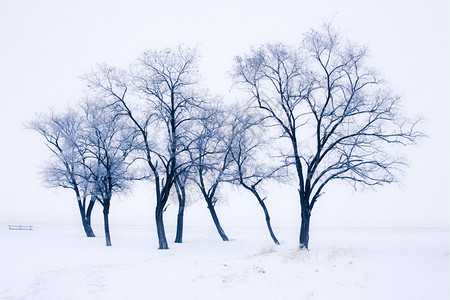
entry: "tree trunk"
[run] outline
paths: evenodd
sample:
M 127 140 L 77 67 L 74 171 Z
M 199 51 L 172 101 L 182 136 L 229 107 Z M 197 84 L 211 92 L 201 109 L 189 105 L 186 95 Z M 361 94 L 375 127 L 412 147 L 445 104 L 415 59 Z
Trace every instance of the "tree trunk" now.
M 95 235 L 91 226 L 91 215 L 95 202 L 95 200 L 91 200 L 89 203 L 86 214 L 85 219 L 86 227 L 88 231 L 87 232 L 87 236 L 90 237 L 95 237 Z
M 299 241 L 299 248 L 308 250 L 309 240 L 309 233 L 310 223 L 311 211 L 307 208 L 302 207 L 301 220 L 300 238 Z
M 179 206 L 177 218 L 177 227 L 176 234 L 175 243 L 182 243 L 183 233 L 184 212 L 185 208 L 185 195 L 184 188 L 180 187 L 182 189 L 180 194 L 178 194 Z
M 265 217 L 267 226 L 268 229 L 271 237 L 276 245 L 278 245 L 280 244 L 274 233 L 271 225 L 270 218 L 268 211 L 263 199 L 261 198 L 259 194 L 256 190 L 256 188 L 246 185 L 241 182 L 241 183 L 244 187 L 245 188 L 252 192 L 253 194 L 257 199 L 264 212 Z
M 84 227 L 85 232 L 87 237 L 95 237 L 95 235 L 91 226 L 91 222 L 90 218 L 86 217 L 85 216 L 85 221 L 83 225 Z
M 270 220 L 270 217 L 266 206 L 265 205 L 264 201 L 258 199 L 260 204 L 263 209 L 265 215 L 267 227 L 269 231 L 270 235 L 272 238 L 275 244 L 278 245 L 280 244 L 273 231 L 272 228 Z
M 87 216 L 85 212 L 85 210 L 82 204 L 81 199 L 78 199 L 77 201 L 79 208 L 83 228 L 87 237 L 95 237 L 95 236 L 91 227 L 90 222 L 90 214 L 88 219 Z
M 155 213 L 155 217 L 157 229 L 157 233 L 158 237 L 159 247 L 158 249 L 169 249 L 165 233 L 163 218 L 163 210 L 164 210 L 163 206 L 159 202 L 156 207 Z
M 106 246 L 110 246 L 112 245 L 111 242 L 109 224 L 109 205 L 110 207 L 109 201 L 105 201 L 104 199 L 103 217 L 104 215 L 104 228 L 105 232 Z
M 221 226 L 217 215 L 214 207 L 211 200 L 208 199 L 207 202 L 208 204 L 208 208 L 210 212 L 215 225 L 218 232 L 223 241 L 229 241 L 229 240 Z

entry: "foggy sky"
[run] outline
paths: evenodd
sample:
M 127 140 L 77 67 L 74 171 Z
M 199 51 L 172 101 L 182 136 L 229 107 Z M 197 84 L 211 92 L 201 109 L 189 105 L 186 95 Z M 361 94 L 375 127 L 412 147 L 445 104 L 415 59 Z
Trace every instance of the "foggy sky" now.
M 233 57 L 265 42 L 281 42 L 298 46 L 303 34 L 312 27 L 318 28 L 324 21 L 329 21 L 351 40 L 369 47 L 370 64 L 379 69 L 395 91 L 402 96 L 405 113 L 412 116 L 422 116 L 425 120 L 422 129 L 429 137 L 420 141 L 419 145 L 408 150 L 409 168 L 405 169 L 402 186 L 390 186 L 371 191 L 355 192 L 346 187 L 332 186 L 315 206 L 313 224 L 340 226 L 447 226 L 449 215 L 450 154 L 449 91 L 450 44 L 449 1 L 384 1 L 362 5 L 360 1 L 245 1 L 231 1 L 216 3 L 209 1 L 70 1 L 31 1 L 1 1 L 0 6 L 0 96 L 1 100 L 0 135 L 0 223 L 27 223 L 45 220 L 78 220 L 71 192 L 44 190 L 39 177 L 39 170 L 49 153 L 39 135 L 24 129 L 24 124 L 36 117 L 38 112 L 47 112 L 49 107 L 60 109 L 81 99 L 83 86 L 78 78 L 98 63 L 104 62 L 124 68 L 146 50 L 172 47 L 182 43 L 191 46 L 197 46 L 202 56 L 201 65 L 206 85 L 213 91 L 223 96 L 225 100 L 234 101 L 235 94 L 230 92 L 232 82 L 227 75 L 233 64 Z M 148 219 L 152 219 L 153 198 L 140 191 L 112 205 L 112 214 L 136 216 L 142 204 L 148 211 Z M 282 199 L 272 199 L 281 194 L 278 186 L 272 187 L 269 206 L 276 211 L 276 206 L 299 206 L 294 184 L 293 189 L 284 192 Z M 239 205 L 230 199 L 224 214 Z M 288 220 L 299 220 L 299 212 L 289 212 Z M 248 209 L 252 209 L 250 204 L 244 204 Z M 245 195 L 241 192 L 236 197 Z

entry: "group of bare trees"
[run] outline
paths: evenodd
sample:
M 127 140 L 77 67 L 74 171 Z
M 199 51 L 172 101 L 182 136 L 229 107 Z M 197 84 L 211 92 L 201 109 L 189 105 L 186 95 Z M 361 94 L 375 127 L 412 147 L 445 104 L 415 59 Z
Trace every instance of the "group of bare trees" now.
M 127 124 L 115 116 L 113 111 L 100 107 L 98 102 L 86 101 L 80 105 L 79 110 L 69 109 L 63 113 L 58 114 L 53 112 L 29 123 L 29 127 L 37 131 L 45 138 L 47 146 L 53 154 L 53 159 L 46 164 L 43 173 L 45 182 L 52 187 L 61 187 L 73 190 L 76 196 L 84 230 L 88 237 L 93 237 L 94 233 L 91 226 L 91 214 L 95 203 L 99 202 L 103 207 L 106 244 L 111 245 L 108 216 L 113 193 L 126 191 L 130 186 L 130 169 L 133 161 L 131 157 L 136 141 L 136 135 Z
M 374 70 L 366 66 L 366 49 L 344 41 L 328 24 L 319 31 L 311 30 L 305 37 L 300 47 L 292 47 L 281 44 L 267 44 L 236 58 L 232 74 L 236 85 L 244 89 L 243 100 L 240 105 L 228 106 L 211 96 L 199 84 L 198 56 L 196 50 L 180 46 L 176 49 L 146 52 L 126 71 L 102 64 L 85 76 L 87 99 L 76 109 L 43 115 L 28 125 L 45 137 L 46 144 L 53 154 L 53 160 L 45 166 L 45 182 L 50 186 L 68 188 L 75 192 L 86 236 L 94 236 L 90 222 L 92 208 L 97 201 L 103 205 L 106 244 L 111 245 L 108 216 L 113 194 L 127 191 L 134 180 L 149 180 L 154 186 L 156 204 L 155 213 L 159 249 L 168 249 L 163 216 L 171 192 L 177 195 L 179 207 L 175 242 L 183 242 L 183 220 L 187 186 L 195 186 L 204 200 L 219 234 L 224 241 L 229 240 L 219 221 L 215 208 L 218 199 L 217 192 L 222 184 L 235 184 L 249 191 L 261 205 L 270 235 L 275 243 L 279 243 L 273 231 L 262 187 L 268 180 L 278 180 L 286 183 L 293 182 L 298 186 L 301 209 L 300 248 L 308 248 L 311 211 L 328 183 L 335 181 L 349 182 L 355 187 L 380 185 L 396 181 L 396 171 L 403 161 L 393 155 L 392 146 L 412 144 L 420 134 L 415 129 L 416 120 L 409 120 L 401 116 L 398 103 L 399 98 L 390 91 Z M 292 168 L 294 176 L 288 176 Z

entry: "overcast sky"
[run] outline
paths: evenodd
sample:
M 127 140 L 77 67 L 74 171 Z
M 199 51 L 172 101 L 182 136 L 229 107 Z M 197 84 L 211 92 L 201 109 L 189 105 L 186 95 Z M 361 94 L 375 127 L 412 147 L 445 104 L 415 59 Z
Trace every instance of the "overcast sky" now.
M 25 223 L 78 217 L 72 194 L 43 189 L 39 176 L 39 168 L 49 153 L 38 135 L 24 129 L 24 124 L 51 107 L 61 108 L 80 99 L 82 86 L 78 77 L 98 63 L 104 62 L 124 68 L 139 56 L 142 51 L 175 46 L 182 43 L 191 46 L 198 46 L 202 57 L 202 68 L 207 85 L 226 99 L 235 100 L 229 92 L 231 83 L 226 74 L 232 67 L 233 57 L 265 42 L 281 42 L 295 45 L 301 42 L 302 34 L 312 27 L 319 27 L 324 21 L 331 20 L 350 40 L 367 46 L 370 51 L 370 64 L 378 69 L 402 98 L 406 114 L 426 118 L 423 129 L 430 137 L 408 151 L 410 167 L 406 169 L 402 187 L 392 186 L 373 191 L 353 192 L 349 188 L 332 187 L 315 206 L 313 224 L 344 226 L 447 226 L 449 217 L 450 181 L 450 135 L 449 112 L 450 93 L 449 1 L 364 1 L 305 1 L 222 1 L 216 4 L 211 1 L 62 1 L 0 1 L 0 4 L 0 212 L 0 223 Z M 120 201 L 115 206 L 126 212 L 126 205 L 148 209 L 148 218 L 152 220 L 153 200 L 150 194 L 147 199 L 133 199 Z M 299 205 L 294 188 L 286 194 L 288 199 L 275 199 L 278 192 L 274 186 L 269 205 L 286 207 Z M 222 209 L 229 211 L 238 205 L 230 199 L 230 206 Z M 299 220 L 299 212 L 295 211 L 290 218 Z M 143 197 L 138 192 L 131 197 Z

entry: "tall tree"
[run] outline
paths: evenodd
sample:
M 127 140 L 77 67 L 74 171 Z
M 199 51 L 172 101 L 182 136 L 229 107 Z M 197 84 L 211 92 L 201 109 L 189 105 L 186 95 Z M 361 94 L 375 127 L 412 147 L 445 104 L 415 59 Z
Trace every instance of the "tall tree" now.
M 103 97 L 107 97 L 118 114 L 127 116 L 129 120 L 141 137 L 141 150 L 154 180 L 156 196 L 156 203 L 155 216 L 159 245 L 159 249 L 168 249 L 163 218 L 164 212 L 172 186 L 180 173 L 187 167 L 179 158 L 185 154 L 187 148 L 185 139 L 186 131 L 192 119 L 192 113 L 199 105 L 197 85 L 198 77 L 197 54 L 195 50 L 180 46 L 174 50 L 168 49 L 161 51 L 149 51 L 144 53 L 133 67 L 130 75 L 107 66 L 100 66 L 98 71 L 88 75 L 87 79 L 91 87 L 101 92 Z M 133 93 L 130 98 L 130 88 Z
M 262 186 L 269 180 L 279 180 L 287 178 L 280 172 L 283 168 L 283 164 L 273 157 L 271 157 L 267 147 L 267 143 L 270 137 L 267 133 L 266 129 L 263 125 L 264 121 L 260 116 L 251 114 L 249 107 L 237 107 L 234 111 L 234 119 L 232 123 L 232 127 L 231 134 L 233 138 L 231 150 L 231 155 L 233 162 L 233 166 L 231 175 L 233 183 L 241 186 L 253 194 L 260 205 L 264 213 L 267 227 L 270 235 L 275 244 L 279 245 L 279 241 L 276 237 L 272 227 L 269 211 L 265 203 L 266 198 L 261 195 Z
M 133 175 L 130 168 L 134 160 L 131 156 L 136 146 L 136 132 L 125 123 L 123 118 L 116 116 L 114 111 L 109 107 L 105 107 L 100 98 L 94 101 L 90 100 L 83 102 L 83 108 L 85 119 L 85 124 L 83 133 L 85 137 L 86 158 L 83 163 L 90 173 L 91 187 L 91 193 L 94 198 L 102 204 L 103 208 L 104 226 L 106 245 L 111 246 L 111 242 L 109 222 L 109 214 L 113 193 L 128 191 Z
M 203 115 L 199 120 L 197 125 L 192 131 L 194 136 L 191 151 L 191 157 L 197 174 L 193 178 L 207 204 L 208 209 L 218 232 L 223 241 L 229 241 L 227 236 L 221 225 L 215 209 L 215 206 L 218 200 L 217 193 L 220 185 L 226 181 L 230 181 L 230 177 L 227 171 L 230 167 L 232 161 L 231 156 L 231 140 L 232 138 L 229 134 L 229 113 L 218 107 L 204 107 Z
M 334 181 L 345 181 L 357 188 L 361 186 L 376 186 L 394 182 L 396 178 L 396 171 L 402 162 L 392 149 L 395 145 L 407 145 L 415 141 L 420 134 L 415 129 L 418 120 L 412 120 L 402 117 L 398 97 L 392 93 L 385 81 L 379 79 L 376 72 L 366 65 L 366 49 L 348 42 L 343 42 L 339 34 L 327 24 L 320 31 L 312 30 L 306 34 L 300 49 L 290 47 L 280 44 L 263 46 L 242 57 L 237 56 L 234 71 L 235 78 L 251 92 L 251 100 L 279 132 L 290 144 L 290 152 L 286 157 L 288 164 L 295 167 L 301 208 L 301 225 L 299 241 L 299 247 L 308 249 L 309 243 L 309 231 L 311 211 L 327 185 Z
M 91 175 L 82 162 L 86 159 L 86 150 L 82 136 L 83 124 L 82 117 L 74 109 L 69 109 L 63 113 L 58 113 L 52 112 L 47 115 L 43 114 L 37 119 L 28 124 L 28 128 L 34 130 L 40 134 L 45 140 L 46 145 L 53 155 L 51 160 L 44 166 L 43 177 L 46 184 L 50 187 L 60 187 L 73 190 L 75 194 L 83 227 L 87 237 L 94 237 L 95 235 L 91 226 L 91 214 L 96 200 L 90 196 L 90 189 Z

